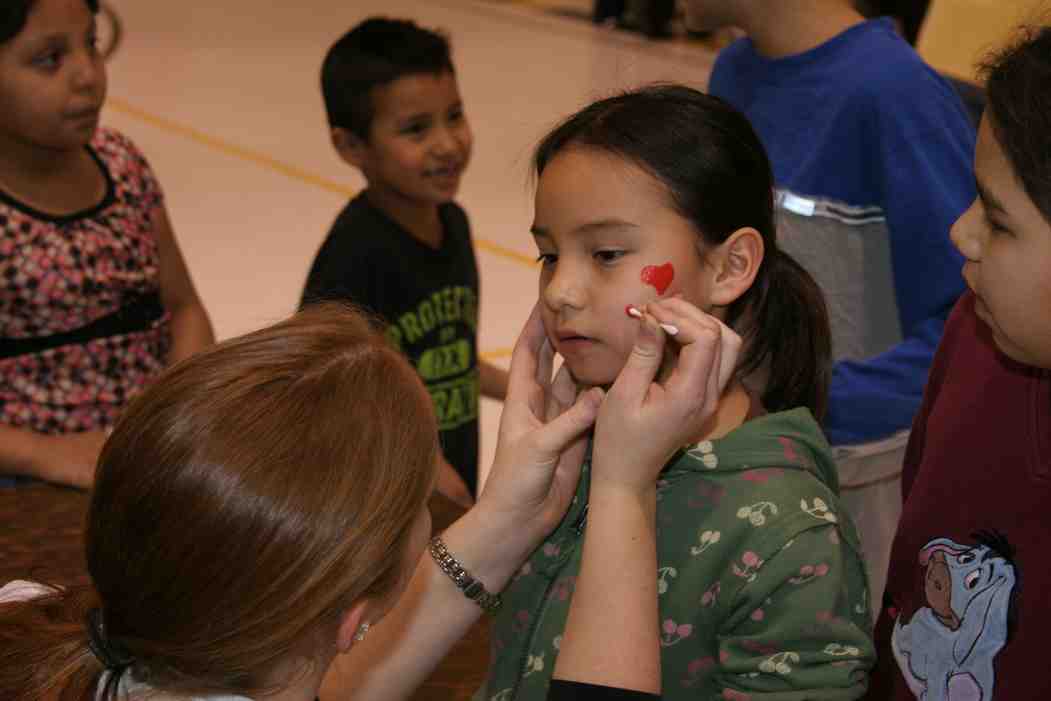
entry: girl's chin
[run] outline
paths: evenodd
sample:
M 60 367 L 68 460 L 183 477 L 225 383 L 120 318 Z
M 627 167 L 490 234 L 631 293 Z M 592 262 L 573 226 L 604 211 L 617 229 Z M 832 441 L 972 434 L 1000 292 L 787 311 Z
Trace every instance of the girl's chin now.
M 593 387 L 600 387 L 607 390 L 614 382 L 616 377 L 610 377 L 606 374 L 596 373 L 593 368 L 582 368 L 579 372 L 570 365 L 569 370 L 572 379 L 580 390 L 584 391 Z

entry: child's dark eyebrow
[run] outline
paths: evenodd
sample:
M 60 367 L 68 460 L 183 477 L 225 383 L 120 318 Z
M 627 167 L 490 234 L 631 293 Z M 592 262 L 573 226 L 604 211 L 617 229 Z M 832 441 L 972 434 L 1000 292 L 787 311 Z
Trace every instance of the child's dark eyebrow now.
M 999 200 L 994 197 L 987 188 L 983 186 L 981 182 L 976 177 L 976 187 L 980 198 L 987 209 L 990 209 L 1006 215 L 1006 210 Z
M 573 233 L 578 234 L 590 234 L 605 230 L 618 229 L 640 229 L 639 225 L 625 220 L 614 218 L 588 222 L 574 229 Z M 546 229 L 534 225 L 531 229 L 531 233 L 535 236 L 551 237 L 549 233 Z
M 34 52 L 46 49 L 65 46 L 68 42 L 66 35 L 62 34 L 51 34 L 35 38 L 29 45 Z
M 401 117 L 400 122 L 407 123 L 421 121 L 425 120 L 430 119 L 431 115 L 426 112 L 417 113 L 411 114 Z

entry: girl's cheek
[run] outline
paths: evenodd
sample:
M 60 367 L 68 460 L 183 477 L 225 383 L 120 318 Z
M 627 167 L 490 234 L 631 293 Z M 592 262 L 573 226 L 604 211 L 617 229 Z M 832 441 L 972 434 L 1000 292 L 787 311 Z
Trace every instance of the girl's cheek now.
M 541 318 L 545 334 L 549 342 L 554 343 L 554 325 L 552 317 L 549 311 L 545 307 L 541 314 Z

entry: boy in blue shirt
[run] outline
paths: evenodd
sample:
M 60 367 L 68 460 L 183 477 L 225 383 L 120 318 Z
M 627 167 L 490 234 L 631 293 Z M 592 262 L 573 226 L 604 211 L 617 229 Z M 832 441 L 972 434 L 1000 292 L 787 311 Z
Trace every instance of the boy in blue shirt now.
M 737 25 L 749 35 L 726 48 L 716 61 L 708 90 L 743 111 L 752 121 L 772 159 L 777 190 L 779 240 L 782 246 L 813 274 L 829 299 L 835 357 L 826 432 L 836 451 L 844 497 L 860 529 L 869 567 L 873 602 L 880 601 L 891 541 L 901 506 L 898 483 L 909 428 L 920 403 L 927 374 L 948 313 L 963 290 L 962 259 L 949 240 L 949 227 L 974 198 L 973 161 L 975 133 L 959 98 L 951 86 L 923 62 L 886 19 L 866 21 L 847 0 L 694 0 L 687 3 L 687 21 L 695 30 Z
M 362 173 L 369 185 L 342 210 L 316 256 L 306 282 L 301 304 L 336 299 L 350 301 L 378 315 L 387 325 L 387 337 L 405 353 L 416 368 L 433 399 L 445 461 L 439 475 L 437 490 L 468 506 L 477 488 L 479 392 L 502 400 L 507 388 L 507 372 L 478 359 L 477 345 L 479 280 L 466 213 L 453 201 L 471 154 L 472 136 L 465 114 L 446 38 L 407 21 L 373 17 L 356 26 L 333 45 L 322 64 L 321 81 L 332 141 L 339 157 Z

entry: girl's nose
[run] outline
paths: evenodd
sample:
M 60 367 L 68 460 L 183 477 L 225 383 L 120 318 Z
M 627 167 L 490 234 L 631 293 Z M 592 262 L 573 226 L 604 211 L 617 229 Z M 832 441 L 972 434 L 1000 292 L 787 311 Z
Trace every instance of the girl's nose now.
M 439 155 L 444 156 L 454 154 L 460 150 L 461 144 L 454 130 L 448 127 L 442 127 L 437 130 L 433 144 L 434 151 Z
M 959 217 L 950 230 L 950 236 L 955 246 L 967 260 L 976 262 L 980 260 L 985 237 L 982 218 L 980 201 L 976 199 L 968 209 Z
M 96 54 L 85 54 L 78 57 L 73 76 L 74 87 L 79 91 L 96 91 L 104 80 L 104 69 L 103 60 Z
M 578 275 L 574 275 L 572 269 L 567 265 L 556 264 L 555 269 L 543 290 L 544 303 L 553 311 L 561 311 L 565 309 L 580 309 L 585 305 L 586 293 L 585 286 Z

